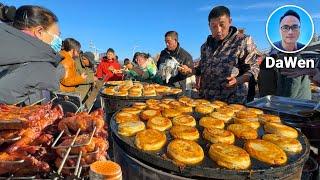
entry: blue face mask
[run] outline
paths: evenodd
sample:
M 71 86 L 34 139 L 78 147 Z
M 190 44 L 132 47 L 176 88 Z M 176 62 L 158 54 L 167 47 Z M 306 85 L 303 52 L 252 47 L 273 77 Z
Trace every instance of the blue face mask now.
M 53 39 L 50 44 L 52 48 L 53 48 L 55 52 L 59 52 L 61 50 L 62 44 L 62 40 L 59 36 L 55 35 L 54 34 Z
M 46 32 L 50 35 L 53 36 L 53 40 L 51 41 L 50 45 L 54 50 L 55 52 L 59 52 L 61 50 L 62 44 L 62 39 L 58 36 L 49 32 Z

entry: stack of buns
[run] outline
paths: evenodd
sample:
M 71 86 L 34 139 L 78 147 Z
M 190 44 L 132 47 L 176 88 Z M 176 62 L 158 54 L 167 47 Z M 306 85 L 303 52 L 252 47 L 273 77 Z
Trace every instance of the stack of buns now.
M 171 95 L 169 94 L 175 95 L 183 92 L 181 91 L 183 90 L 176 88 L 170 88 L 170 87 L 157 84 L 152 84 L 136 82 L 133 82 L 129 80 L 127 81 L 114 81 L 106 83 L 112 86 L 110 86 L 105 88 L 103 91 L 104 94 L 112 96 L 120 96 L 139 97 L 143 96 L 146 97 L 154 97 L 158 95 Z

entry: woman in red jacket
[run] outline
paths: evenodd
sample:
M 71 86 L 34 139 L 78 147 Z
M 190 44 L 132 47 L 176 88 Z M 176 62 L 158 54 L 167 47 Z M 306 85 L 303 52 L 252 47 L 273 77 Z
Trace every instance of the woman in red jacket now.
M 117 60 L 115 58 L 115 51 L 111 48 L 109 48 L 105 57 L 102 58 L 100 63 L 97 68 L 96 77 L 100 79 L 101 78 L 103 78 L 105 82 L 110 81 L 116 81 L 121 80 L 123 79 L 123 75 L 121 70 L 121 66 Z

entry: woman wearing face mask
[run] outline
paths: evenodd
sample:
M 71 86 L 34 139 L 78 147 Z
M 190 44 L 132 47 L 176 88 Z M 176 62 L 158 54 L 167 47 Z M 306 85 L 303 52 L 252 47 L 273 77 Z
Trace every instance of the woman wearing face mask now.
M 22 103 L 27 104 L 31 104 L 45 98 L 49 99 L 48 92 L 58 90 L 60 78 L 64 76 L 64 70 L 62 66 L 59 66 L 60 57 L 58 53 L 60 50 L 62 41 L 59 37 L 60 33 L 58 22 L 58 18 L 48 9 L 38 6 L 26 5 L 17 9 L 12 27 L 0 22 L 0 37 L 1 41 L 0 46 L 0 103 L 13 104 Z
M 84 72 L 81 75 L 77 73 L 75 60 L 73 59 L 79 57 L 81 45 L 79 42 L 72 38 L 68 38 L 63 41 L 62 50 L 60 53 L 63 59 L 61 63 L 64 67 L 65 71 L 65 75 L 63 79 L 61 79 L 60 84 L 60 91 L 65 92 L 75 92 L 76 88 L 76 86 L 85 83 L 87 76 Z

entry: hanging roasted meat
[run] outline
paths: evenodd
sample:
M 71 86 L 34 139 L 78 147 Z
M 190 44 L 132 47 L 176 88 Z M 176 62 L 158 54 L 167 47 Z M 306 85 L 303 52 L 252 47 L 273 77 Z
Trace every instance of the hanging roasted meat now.
M 96 127 L 96 131 L 95 136 L 99 136 L 105 138 L 106 140 L 107 136 L 107 133 L 105 129 L 105 124 L 103 116 L 103 111 L 104 110 L 100 109 L 96 111 L 89 114 L 86 112 L 81 112 L 73 116 L 69 117 L 63 119 L 59 122 L 58 127 L 60 131 L 64 130 L 68 135 L 71 135 L 76 133 L 79 128 L 82 132 L 80 133 L 85 133 L 89 134 L 93 131 L 94 127 Z

